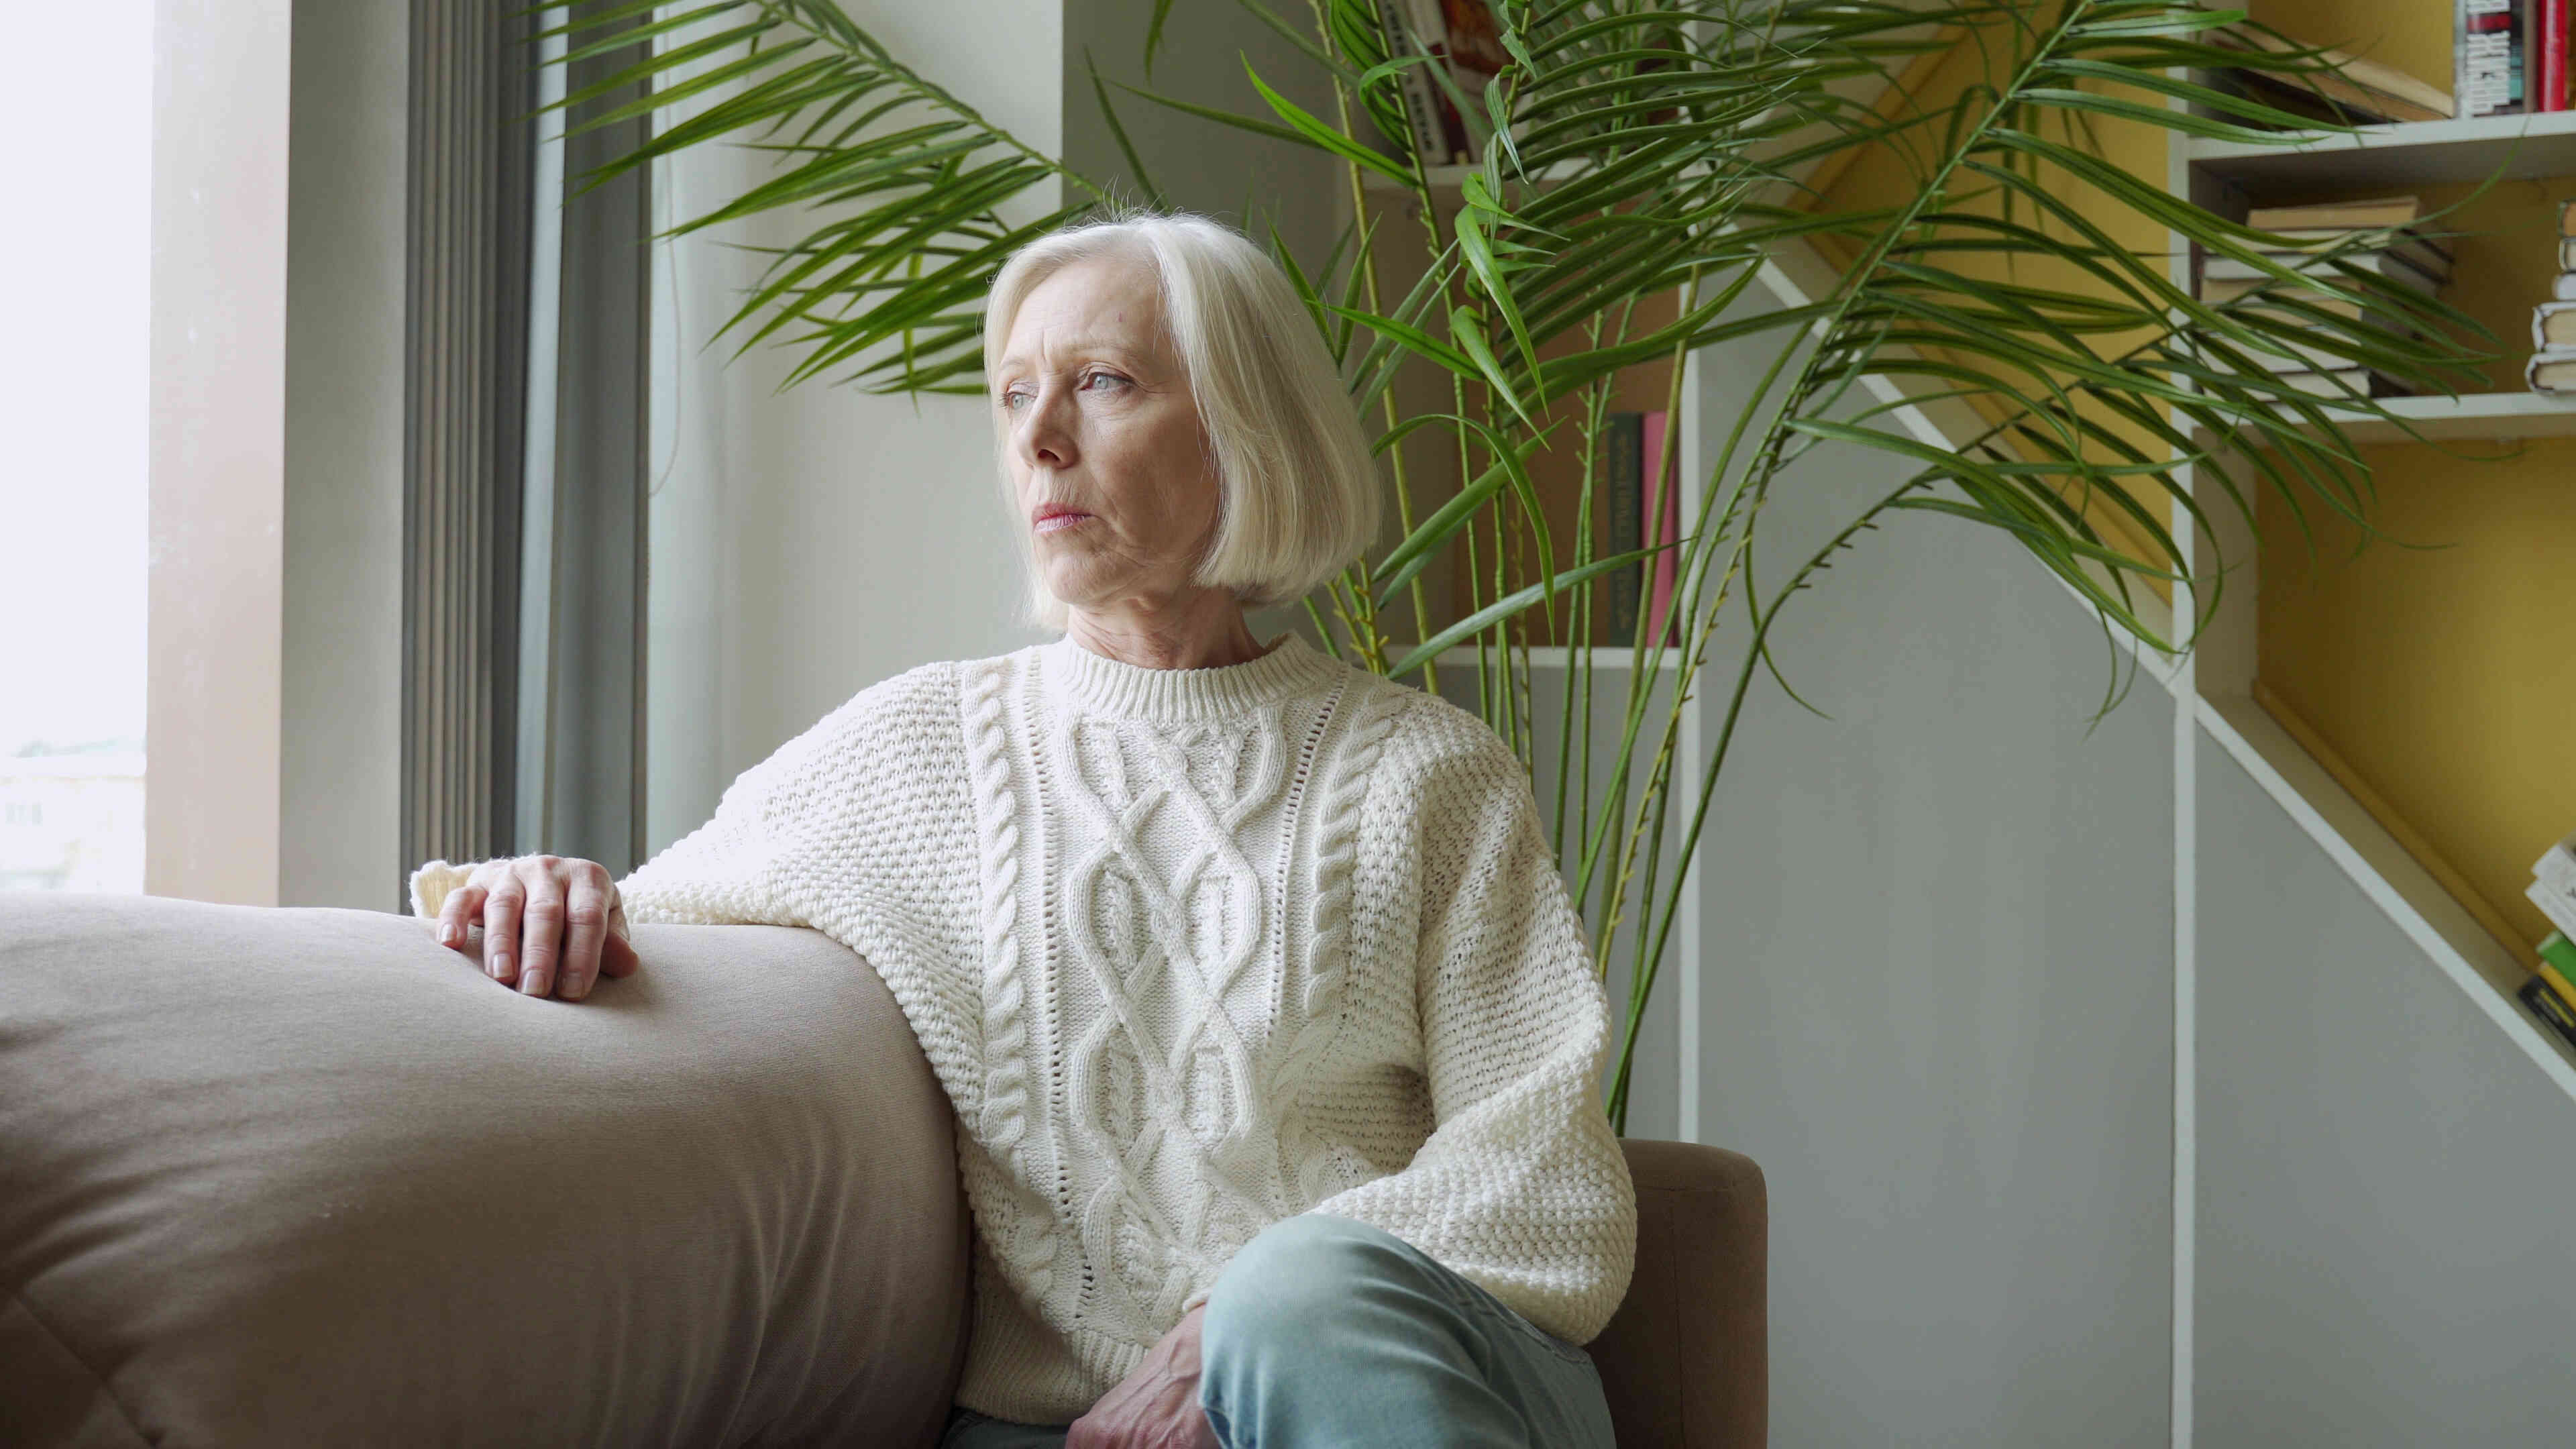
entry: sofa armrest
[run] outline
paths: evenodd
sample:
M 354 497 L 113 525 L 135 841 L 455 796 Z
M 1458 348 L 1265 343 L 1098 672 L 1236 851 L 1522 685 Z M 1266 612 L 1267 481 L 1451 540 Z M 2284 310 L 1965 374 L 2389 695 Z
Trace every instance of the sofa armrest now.
M 1761 1168 L 1743 1155 L 1699 1144 L 1622 1138 L 1640 1204 L 1637 1264 L 1627 1296 L 1605 1331 L 1587 1346 L 1603 1376 L 1619 1444 L 1640 1449 L 1747 1449 L 1764 1444 L 1767 1431 L 1767 1200 Z

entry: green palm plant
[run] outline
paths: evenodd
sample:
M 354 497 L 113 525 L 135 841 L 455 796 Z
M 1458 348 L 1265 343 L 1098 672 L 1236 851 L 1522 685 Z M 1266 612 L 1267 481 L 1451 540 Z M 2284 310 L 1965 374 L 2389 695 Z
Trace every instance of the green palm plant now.
M 1301 259 L 1269 237 L 1389 457 L 1403 538 L 1303 603 L 1330 648 L 1380 673 L 1436 680 L 1441 653 L 1472 644 L 1486 720 L 1534 764 L 1527 675 L 1534 624 L 1573 644 L 1558 730 L 1554 827 L 1606 981 L 1612 935 L 1636 902 L 1626 1028 L 1606 1106 L 1623 1133 L 1635 1042 L 1737 720 L 1782 604 L 1889 513 L 1932 512 L 2003 530 L 2119 628 L 2167 655 L 2189 649 L 2207 612 L 2167 639 L 2140 588 L 2215 607 L 2225 563 L 2184 472 L 2225 447 L 2299 510 L 2305 492 L 2359 524 L 2371 473 L 2343 426 L 2400 417 L 2361 391 L 2328 402 L 2279 376 L 2321 349 L 2428 391 L 2457 393 L 2492 338 L 2463 314 L 2357 263 L 2386 231 L 2320 245 L 2262 233 L 2172 196 L 2102 159 L 2105 128 L 2279 142 L 2278 125 L 2328 131 L 2204 83 L 2219 66 L 2309 77 L 2331 65 L 2315 50 L 2229 48 L 2219 30 L 2262 31 L 2241 13 L 2170 0 L 1497 0 L 1510 65 L 1474 96 L 1429 64 L 1477 135 L 1481 155 L 1446 219 L 1404 119 L 1400 72 L 1423 61 L 1397 38 L 1397 0 L 1311 0 L 1304 25 L 1238 0 L 1330 78 L 1333 115 L 1310 114 L 1245 65 L 1268 114 L 1240 115 L 1119 85 L 1142 102 L 1338 157 L 1359 219 L 1366 172 L 1413 196 L 1424 266 L 1400 298 L 1374 262 L 1374 218 L 1346 227 L 1329 257 Z M 1108 187 L 1031 148 L 898 60 L 829 0 L 594 6 L 559 26 L 574 61 L 626 52 L 632 61 L 561 103 L 580 106 L 640 85 L 644 98 L 583 121 L 591 127 L 702 97 L 709 103 L 589 179 L 746 131 L 777 156 L 772 176 L 667 236 L 793 207 L 816 217 L 720 331 L 802 350 L 790 381 L 829 376 L 870 392 L 980 392 L 980 307 L 989 278 L 1022 241 L 1116 201 Z M 1722 343 L 1770 350 L 1755 396 L 1714 452 L 1675 551 L 1677 638 L 1639 649 L 1604 800 L 1565 800 L 1570 759 L 1591 760 L 1593 621 L 1602 580 L 1659 550 L 1597 553 L 1588 486 L 1615 373 L 1638 362 L 1670 363 L 1673 417 L 1686 354 Z M 1765 498 L 1821 452 L 1893 454 L 1912 470 L 1761 597 L 1747 567 Z M 1674 786 L 1680 713 L 1730 600 L 1741 600 L 1749 634 L 1695 799 Z M 2148 227 L 2264 272 L 2245 295 L 2213 304 L 2176 285 L 2166 249 L 2120 239 Z M 1899 164 L 1911 184 L 1885 206 L 1830 208 L 1809 181 L 1855 154 Z M 1578 451 L 1587 485 L 1572 538 L 1552 532 L 1528 463 L 1559 446 Z M 1422 512 L 1397 441 L 1426 428 L 1447 439 L 1463 486 Z M 1764 261 L 1797 247 L 1829 257 L 1831 285 L 1786 301 L 1754 289 Z M 1976 430 L 1936 448 L 1895 423 L 1903 404 L 1973 407 Z M 1391 384 L 1408 359 L 1446 374 L 1447 409 L 1404 413 Z M 1938 99 L 1909 88 L 1919 56 L 1977 56 L 1966 86 Z M 1432 609 L 1422 571 L 1461 551 L 1470 597 L 1453 620 Z M 2200 528 L 2211 566 L 2191 567 L 2151 506 L 2159 490 Z M 1096 99 L 1148 200 L 1163 204 L 1097 71 Z M 1003 203 L 1053 178 L 1072 202 L 1014 226 Z M 1640 743 L 1666 649 L 1675 683 L 1659 739 Z M 1159 0 L 1143 43 L 1149 73 L 1171 0 Z M 1639 303 L 1670 296 L 1671 321 L 1634 326 Z M 2251 528 L 2255 502 L 2211 469 Z M 1651 491 L 1678 497 L 1675 457 Z

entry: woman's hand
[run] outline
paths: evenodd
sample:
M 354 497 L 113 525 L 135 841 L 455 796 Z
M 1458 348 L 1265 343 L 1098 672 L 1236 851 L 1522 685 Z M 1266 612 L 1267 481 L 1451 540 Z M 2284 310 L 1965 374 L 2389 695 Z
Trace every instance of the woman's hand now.
M 566 1000 L 582 1000 L 598 977 L 621 978 L 632 974 L 640 963 L 628 939 L 628 928 L 614 882 L 605 868 L 593 861 L 539 855 L 483 862 L 445 898 L 438 919 L 438 940 L 463 951 L 469 947 L 469 924 L 479 910 L 485 933 L 485 968 L 495 980 L 531 996 L 557 995 Z
M 1140 1365 L 1069 1427 L 1064 1449 L 1222 1449 L 1199 1403 L 1201 1327 L 1206 1307 L 1202 1304 L 1183 1316 L 1178 1325 L 1151 1349 Z

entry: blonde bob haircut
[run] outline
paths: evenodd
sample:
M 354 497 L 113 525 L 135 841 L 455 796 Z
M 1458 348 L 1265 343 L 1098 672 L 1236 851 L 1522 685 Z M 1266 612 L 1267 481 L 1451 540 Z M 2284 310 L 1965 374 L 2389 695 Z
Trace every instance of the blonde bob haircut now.
M 1219 494 L 1217 520 L 1191 579 L 1198 586 L 1229 589 L 1247 610 L 1293 603 L 1323 585 L 1375 542 L 1381 515 L 1381 490 L 1368 436 L 1309 311 L 1280 266 L 1232 226 L 1193 213 L 1119 208 L 1034 238 L 1008 257 L 992 284 L 985 318 L 983 360 L 989 390 L 1022 301 L 1043 281 L 1069 263 L 1119 255 L 1151 268 L 1157 277 L 1168 340 L 1195 402 Z M 1024 560 L 1026 622 L 1060 633 L 1069 626 L 1069 609 L 1044 583 L 1033 535 L 1020 518 L 1008 457 L 1009 416 L 995 405 L 996 467 Z

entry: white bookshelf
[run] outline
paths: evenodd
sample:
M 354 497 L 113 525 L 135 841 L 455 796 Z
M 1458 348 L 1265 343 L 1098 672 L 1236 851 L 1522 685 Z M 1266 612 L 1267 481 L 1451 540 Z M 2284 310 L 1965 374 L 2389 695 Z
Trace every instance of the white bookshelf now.
M 2414 433 L 2374 415 L 2338 408 L 2329 414 L 2354 440 L 2369 443 L 2405 442 L 2417 437 L 2432 440 L 2525 440 L 2576 436 L 2576 397 L 2535 394 L 2528 391 L 2384 399 L 2389 411 L 2413 425 Z
M 2305 189 L 2475 183 L 2500 170 L 2507 180 L 2576 174 L 2576 111 L 2362 127 L 2350 133 L 2325 135 L 2304 145 L 2266 145 L 2178 137 L 2187 165 L 2212 176 L 2255 187 L 2294 183 Z
M 2248 499 L 2266 486 L 2240 458 L 2188 468 L 2185 486 L 2216 527 L 2230 576 L 2200 647 L 2176 668 L 2177 900 L 2190 901 L 2197 841 L 2186 799 L 2201 759 L 2233 758 L 2356 885 L 2558 1089 L 2576 1098 L 2576 1049 L 2530 1017 L 2513 994 L 2528 976 L 2527 943 L 2501 941 L 2258 701 L 2260 562 L 2256 539 L 2212 470 L 2219 467 Z M 2259 146 L 2172 135 L 2168 142 L 2168 191 L 2208 207 L 2262 202 L 2271 192 L 2381 194 L 2413 186 L 2479 181 L 2498 171 L 2516 180 L 2576 174 L 2576 112 L 2369 127 L 2302 145 Z M 2576 438 L 2576 398 L 2506 392 L 2387 400 L 2383 405 L 2434 441 Z M 2178 1041 L 2187 1055 L 2197 969 L 2188 929 L 2176 941 Z M 2340 408 L 2331 416 L 2357 443 L 2407 442 L 2404 427 Z M 2177 286 L 2190 286 L 2188 248 L 2179 234 L 2167 233 Z M 2194 1131 L 2188 1083 L 2177 1081 L 2177 1142 Z M 2189 551 L 2202 551 L 2188 515 L 2176 503 L 2170 528 Z

